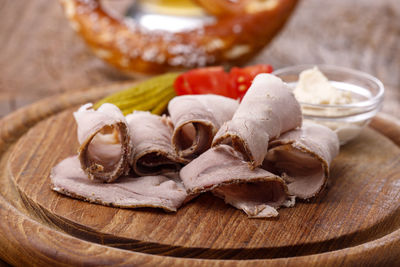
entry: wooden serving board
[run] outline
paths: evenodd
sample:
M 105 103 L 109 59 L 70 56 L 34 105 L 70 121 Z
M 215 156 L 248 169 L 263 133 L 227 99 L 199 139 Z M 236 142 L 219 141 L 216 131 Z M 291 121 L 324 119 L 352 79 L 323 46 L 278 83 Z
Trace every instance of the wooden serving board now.
M 11 264 L 106 265 L 195 265 L 263 265 L 267 263 L 278 266 L 283 264 L 296 265 L 312 264 L 323 266 L 343 264 L 347 265 L 362 264 L 379 265 L 400 263 L 400 123 L 392 118 L 382 114 L 375 118 L 357 139 L 342 147 L 340 154 L 332 164 L 330 181 L 324 193 L 310 202 L 298 202 L 294 208 L 281 209 L 279 218 L 266 220 L 248 219 L 246 215 L 209 194 L 205 194 L 189 203 L 173 214 L 154 209 L 120 209 L 93 204 L 66 197 L 50 190 L 49 172 L 54 165 L 66 157 L 77 152 L 76 126 L 71 113 L 81 104 L 95 100 L 111 92 L 126 87 L 126 83 L 67 94 L 43 100 L 8 116 L 0 121 L 0 256 Z

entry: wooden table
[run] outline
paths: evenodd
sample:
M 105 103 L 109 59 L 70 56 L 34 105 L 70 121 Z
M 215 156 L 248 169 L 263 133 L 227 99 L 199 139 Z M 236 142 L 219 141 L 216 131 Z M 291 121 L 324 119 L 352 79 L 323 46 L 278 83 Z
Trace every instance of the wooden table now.
M 379 1 L 365 0 L 349 1 L 345 0 L 331 1 L 303 0 L 286 28 L 254 61 L 269 63 L 278 68 L 295 64 L 322 63 L 340 65 L 366 71 L 382 80 L 387 90 L 383 111 L 400 118 L 400 6 L 397 0 L 383 0 Z M 94 56 L 70 27 L 58 1 L 38 0 L 33 1 L 25 0 L 1 0 L 0 8 L 0 117 L 21 107 L 48 96 L 71 90 L 80 90 L 90 86 L 102 85 L 131 78 L 110 67 Z
M 318 64 L 322 63 L 340 65 L 366 71 L 382 80 L 386 88 L 386 94 L 383 111 L 400 119 L 400 6 L 397 0 L 383 0 L 379 1 L 365 0 L 341 0 L 333 1 L 303 0 L 286 28 L 252 63 L 270 63 L 276 68 L 299 64 Z M 58 1 L 34 0 L 1 0 L 0 8 L 0 117 L 22 107 L 45 97 L 73 90 L 83 90 L 89 87 L 132 79 L 104 63 L 93 55 L 78 36 L 73 32 L 64 16 Z

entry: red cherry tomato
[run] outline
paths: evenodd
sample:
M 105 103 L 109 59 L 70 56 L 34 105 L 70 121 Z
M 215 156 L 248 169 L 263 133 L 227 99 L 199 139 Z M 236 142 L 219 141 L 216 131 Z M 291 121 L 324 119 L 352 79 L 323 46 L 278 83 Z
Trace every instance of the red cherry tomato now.
M 241 99 L 247 91 L 256 75 L 260 74 L 261 73 L 271 73 L 273 69 L 272 66 L 263 64 L 259 64 L 257 65 L 250 66 L 242 68 L 234 67 L 233 67 L 230 72 L 230 86 L 236 90 L 237 90 L 237 94 Z
M 229 91 L 229 74 L 224 71 L 223 67 L 219 66 L 217 67 L 213 67 L 194 69 L 184 73 L 178 76 L 174 83 L 174 87 L 177 95 L 194 94 L 216 94 L 225 96 L 230 97 L 231 95 Z
M 272 72 L 272 67 L 269 65 L 260 64 L 258 65 L 250 66 L 243 68 L 233 67 L 229 73 L 225 72 L 222 66 L 193 69 L 178 76 L 174 83 L 174 87 L 177 95 L 196 94 L 216 94 L 237 99 L 243 97 L 255 76 L 260 73 L 268 73 Z

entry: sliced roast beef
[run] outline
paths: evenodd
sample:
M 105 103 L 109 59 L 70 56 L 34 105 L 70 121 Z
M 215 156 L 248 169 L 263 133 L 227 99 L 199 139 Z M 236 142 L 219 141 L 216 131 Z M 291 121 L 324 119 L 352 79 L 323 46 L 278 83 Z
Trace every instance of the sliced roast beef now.
M 277 138 L 280 134 L 300 126 L 302 122 L 302 116 L 300 106 L 288 86 L 277 77 L 269 74 L 260 74 L 256 76 L 231 120 L 223 124 L 214 138 L 212 145 L 226 144 L 230 145 L 243 154 L 245 160 L 249 162 L 250 169 L 253 169 L 261 165 L 267 153 L 269 140 Z
M 307 199 L 316 196 L 324 186 L 329 175 L 329 167 L 332 160 L 339 153 L 339 142 L 336 134 L 328 128 L 324 126 L 310 123 L 304 123 L 302 128 L 290 131 L 284 134 L 279 138 L 269 143 L 270 148 L 263 164 L 263 168 L 270 171 L 281 175 L 288 185 L 289 194 L 290 194 L 302 199 Z
M 168 110 L 175 127 L 172 137 L 172 144 L 178 155 L 183 158 L 192 159 L 196 157 L 205 151 L 210 148 L 213 137 L 223 123 L 231 119 L 238 106 L 238 101 L 226 97 L 210 94 L 208 95 L 191 95 L 179 96 L 172 99 L 168 106 Z
M 53 190 L 66 195 L 94 203 L 110 206 L 126 208 L 131 208 L 148 207 L 161 208 L 167 211 L 176 211 L 185 201 L 187 196 L 186 191 L 182 184 L 165 176 L 149 176 L 133 178 L 131 177 L 121 177 L 116 183 L 104 183 L 98 180 L 90 181 L 82 170 L 79 161 L 77 157 L 71 157 L 64 160 L 54 167 L 51 173 L 51 186 Z
M 168 117 L 155 115 L 149 112 L 135 111 L 135 112 L 126 116 L 127 123 L 128 123 L 133 147 L 132 154 L 133 157 L 131 165 L 135 173 L 139 175 L 154 175 L 166 172 L 176 171 L 180 169 L 182 163 L 188 162 L 178 156 L 177 156 L 171 145 L 171 138 L 173 130 L 173 126 L 172 123 Z
M 286 184 L 280 177 L 260 168 L 250 170 L 247 163 L 243 161 L 241 154 L 237 153 L 234 149 L 226 145 L 221 145 L 210 149 L 181 169 L 180 176 L 189 194 L 211 191 L 216 195 L 222 198 L 228 203 L 239 209 L 242 209 L 249 217 L 256 218 L 262 218 L 276 216 L 278 215 L 276 209 L 284 205 L 288 205 L 289 201 Z
M 81 106 L 78 111 L 74 112 L 74 116 L 78 127 L 78 140 L 80 144 L 79 152 L 79 159 L 83 170 L 90 179 L 98 179 L 107 182 L 112 182 L 120 176 L 126 174 L 129 170 L 129 162 L 131 150 L 129 129 L 128 129 L 125 118 L 119 109 L 114 105 L 108 103 L 104 104 L 97 110 L 92 109 L 92 103 Z

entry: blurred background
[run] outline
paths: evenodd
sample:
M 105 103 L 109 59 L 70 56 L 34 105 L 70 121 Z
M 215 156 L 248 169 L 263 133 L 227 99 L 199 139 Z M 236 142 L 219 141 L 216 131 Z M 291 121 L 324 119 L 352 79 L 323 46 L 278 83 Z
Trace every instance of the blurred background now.
M 400 2 L 396 0 L 338 0 L 334 1 L 302 0 L 298 5 L 295 11 L 283 30 L 275 37 L 273 41 L 247 64 L 262 63 L 270 64 L 276 69 L 287 66 L 301 64 L 331 64 L 353 68 L 367 72 L 382 80 L 386 88 L 386 94 L 383 111 L 400 118 Z M 123 73 L 96 57 L 70 26 L 59 1 L 39 0 L 0 0 L 0 117 L 26 105 L 48 96 L 60 93 L 132 79 L 132 77 Z

